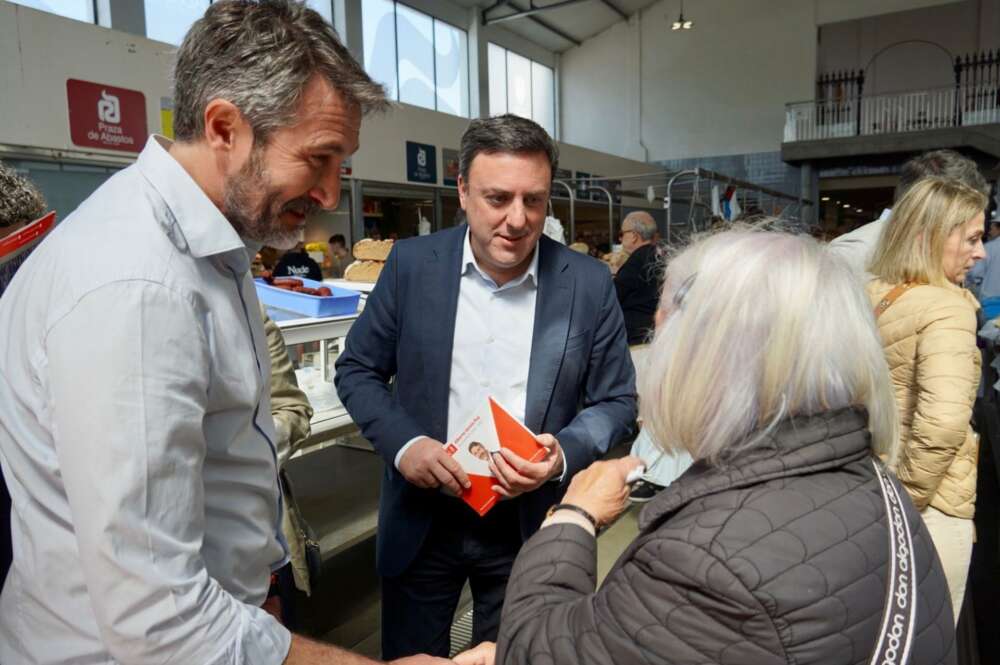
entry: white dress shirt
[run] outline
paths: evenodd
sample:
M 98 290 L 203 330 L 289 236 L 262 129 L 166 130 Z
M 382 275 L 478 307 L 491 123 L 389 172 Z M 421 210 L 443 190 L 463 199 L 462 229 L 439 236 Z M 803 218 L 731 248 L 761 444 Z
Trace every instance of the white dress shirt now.
M 279 664 L 285 660 L 291 639 L 287 630 L 258 606 L 265 600 L 270 572 L 288 560 L 279 522 L 281 513 L 268 391 L 269 358 L 245 244 L 199 187 L 169 154 L 167 140 L 152 136 L 135 164 L 116 174 L 51 233 L 20 270 L 0 302 L 0 461 L 11 493 L 14 563 L 0 597 L 0 661 L 5 665 L 29 663 L 78 663 Z
M 468 231 L 464 244 L 450 374 L 447 440 L 455 438 L 473 413 L 490 395 L 499 401 L 514 417 L 523 423 L 526 407 L 526 392 L 533 336 L 537 285 L 538 252 L 537 248 L 525 274 L 500 286 L 481 269 L 472 252 Z M 404 454 L 419 436 L 404 445 L 396 455 L 395 464 L 397 468 Z

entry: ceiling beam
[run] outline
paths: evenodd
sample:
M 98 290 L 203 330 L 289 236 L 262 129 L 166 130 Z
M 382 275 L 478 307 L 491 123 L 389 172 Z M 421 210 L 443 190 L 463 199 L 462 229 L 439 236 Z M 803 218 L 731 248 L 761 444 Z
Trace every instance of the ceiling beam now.
M 600 0 L 604 5 L 616 13 L 620 18 L 624 20 L 628 20 L 628 15 L 618 7 L 609 0 Z
M 534 15 L 558 7 L 584 2 L 589 0 L 566 0 L 550 5 L 542 7 L 536 7 L 532 4 L 529 9 L 524 9 L 509 0 L 500 0 L 482 11 L 482 22 L 484 26 L 521 18 L 526 18 L 537 25 L 556 35 L 562 39 L 576 46 L 580 46 L 582 42 L 546 21 Z M 499 17 L 488 17 L 486 13 L 501 6 L 507 6 L 515 12 Z
M 487 13 L 497 5 L 483 10 L 484 24 L 488 25 L 528 17 L 559 8 L 583 2 L 587 2 L 590 0 L 561 0 L 558 2 L 543 6 L 536 6 L 532 3 L 529 9 L 520 9 L 511 2 L 503 3 L 516 10 L 512 13 L 501 16 L 491 18 L 487 17 Z

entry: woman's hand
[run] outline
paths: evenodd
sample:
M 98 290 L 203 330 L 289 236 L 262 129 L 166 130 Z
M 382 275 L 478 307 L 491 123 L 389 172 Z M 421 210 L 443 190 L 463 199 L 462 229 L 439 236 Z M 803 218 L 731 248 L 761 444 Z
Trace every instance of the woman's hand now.
M 496 644 L 492 642 L 483 642 L 471 649 L 456 655 L 453 660 L 456 665 L 494 665 Z
M 642 461 L 637 457 L 629 456 L 613 460 L 595 462 L 588 468 L 574 476 L 562 503 L 572 504 L 584 509 L 596 519 L 599 525 L 607 525 L 617 517 L 626 507 L 630 487 L 626 483 L 627 476 L 636 467 L 642 465 Z

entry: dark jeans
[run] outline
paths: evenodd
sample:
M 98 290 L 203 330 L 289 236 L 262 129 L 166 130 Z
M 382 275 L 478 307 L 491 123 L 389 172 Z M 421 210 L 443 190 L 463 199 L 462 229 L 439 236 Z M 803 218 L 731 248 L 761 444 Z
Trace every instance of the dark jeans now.
M 479 516 L 460 500 L 442 496 L 436 509 L 431 529 L 416 559 L 401 576 L 382 579 L 382 658 L 388 660 L 424 653 L 447 658 L 450 650 L 450 629 L 464 583 L 469 580 L 473 598 L 473 645 L 485 640 L 496 641 L 506 586 L 514 560 L 521 545 L 519 522 L 516 502 L 501 502 L 484 517 Z

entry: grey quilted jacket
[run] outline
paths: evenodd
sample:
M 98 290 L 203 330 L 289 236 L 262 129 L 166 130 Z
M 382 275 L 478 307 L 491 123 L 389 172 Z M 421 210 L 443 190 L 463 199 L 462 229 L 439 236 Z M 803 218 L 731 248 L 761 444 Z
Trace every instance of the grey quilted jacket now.
M 646 506 L 640 517 L 640 534 L 621 556 L 600 588 L 595 591 L 596 540 L 575 524 L 544 527 L 524 544 L 514 566 L 507 592 L 497 650 L 497 664 L 750 664 L 841 665 L 869 663 L 882 615 L 889 559 L 885 504 L 871 462 L 866 414 L 859 410 L 843 410 L 819 416 L 787 420 L 760 446 L 737 454 L 726 466 L 714 468 L 698 463 Z M 907 502 L 906 512 L 913 531 L 919 594 L 911 665 L 956 663 L 952 612 L 945 579 L 931 540 L 913 506 Z

